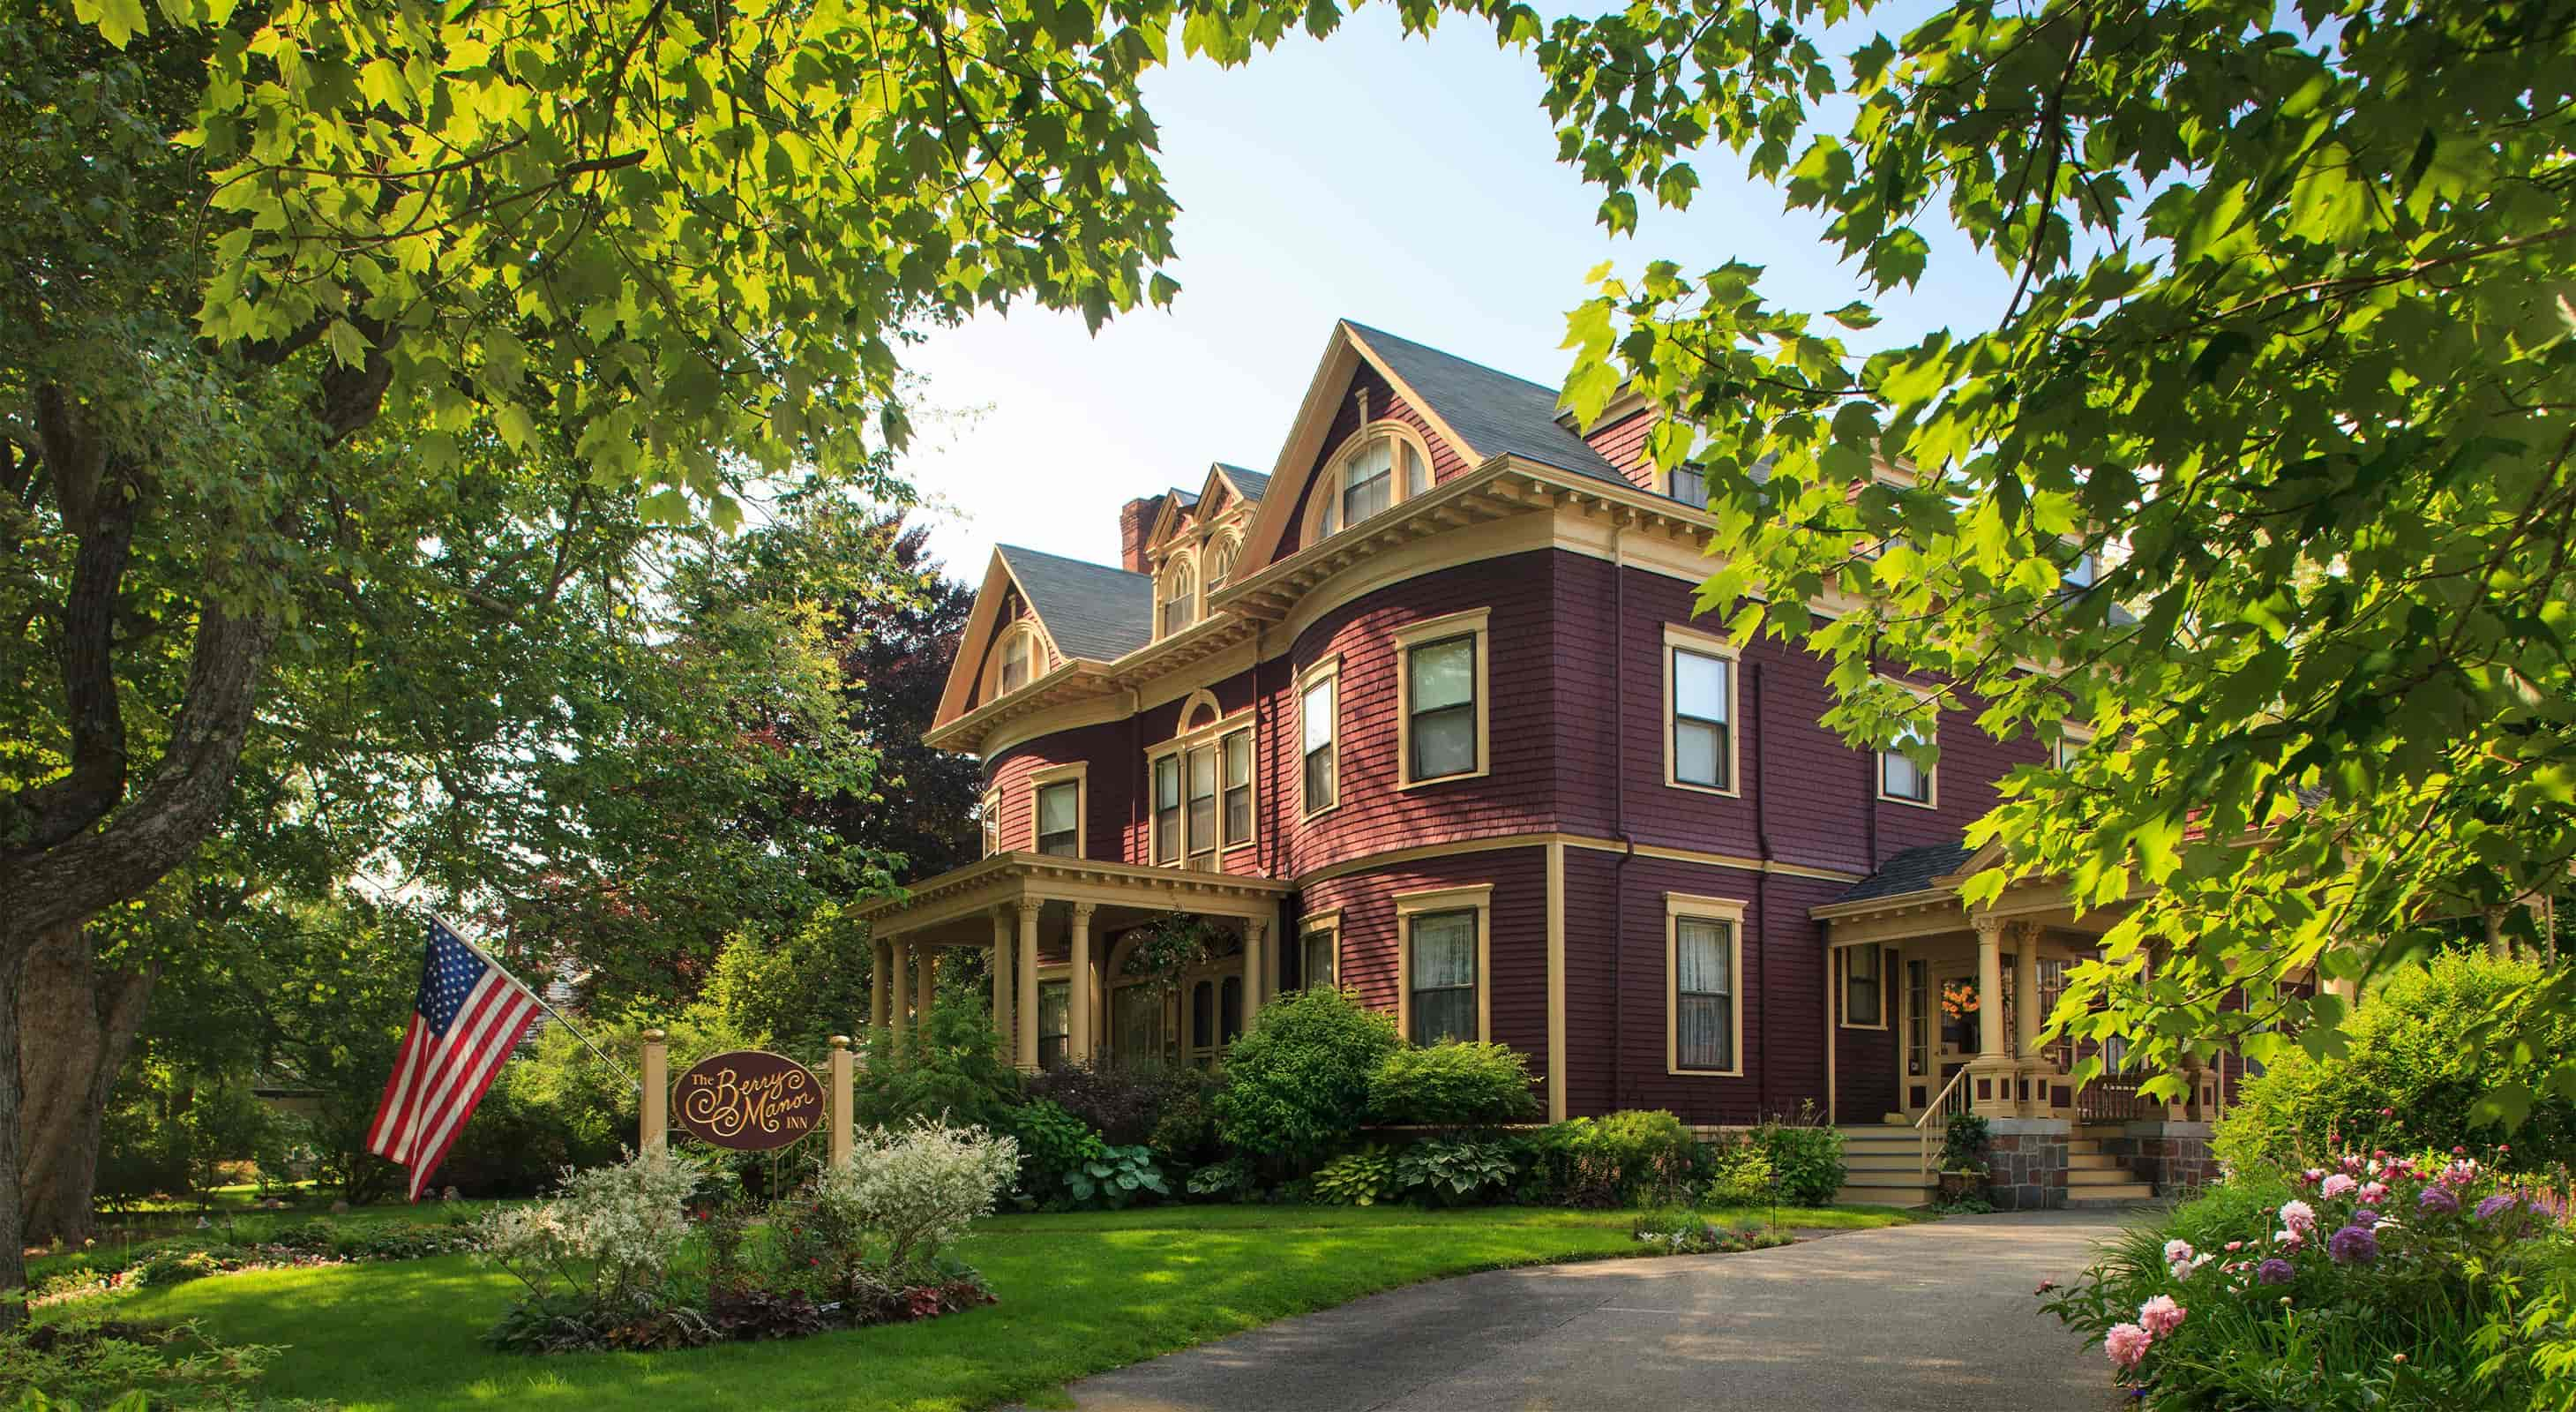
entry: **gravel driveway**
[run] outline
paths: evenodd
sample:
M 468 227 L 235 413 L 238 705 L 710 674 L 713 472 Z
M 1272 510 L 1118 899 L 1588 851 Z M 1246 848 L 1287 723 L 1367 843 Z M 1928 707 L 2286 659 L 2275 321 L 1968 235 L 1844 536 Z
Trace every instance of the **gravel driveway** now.
M 2118 1406 L 2102 1355 L 2038 1312 L 2033 1290 L 2041 1278 L 2067 1279 L 2123 1221 L 2117 1212 L 2053 1212 L 1954 1218 L 1937 1223 L 1824 1236 L 1784 1248 L 1734 1255 L 1605 1262 L 1481 1274 L 1401 1289 L 1081 1381 L 1070 1389 L 1083 1412 L 1655 1412 L 1725 1406 L 1780 1412 L 2086 1412 Z

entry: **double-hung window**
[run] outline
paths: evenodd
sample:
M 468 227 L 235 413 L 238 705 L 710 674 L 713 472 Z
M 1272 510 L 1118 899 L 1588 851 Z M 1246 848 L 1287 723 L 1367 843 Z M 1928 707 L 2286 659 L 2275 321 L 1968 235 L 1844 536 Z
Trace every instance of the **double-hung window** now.
M 1669 474 L 1669 497 L 1684 505 L 1705 510 L 1709 503 L 1709 495 L 1705 473 L 1697 467 L 1684 465 L 1673 469 Z
M 1734 660 L 1707 641 L 1676 628 L 1667 630 L 1670 733 L 1668 744 L 1669 783 L 1720 792 L 1734 791 L 1736 747 L 1732 726 L 1735 687 Z
M 1893 741 L 1879 752 L 1880 796 L 1886 799 L 1928 807 L 1935 805 L 1935 786 L 1933 770 L 1920 764 L 1904 750 L 1905 745 L 1930 745 L 1934 740 L 1919 723 L 1909 719 L 1899 729 Z
M 1078 781 L 1067 781 L 1042 785 L 1036 792 L 1036 846 L 1040 855 L 1079 856 L 1079 825 L 1080 785 Z
M 1232 732 L 1222 737 L 1224 844 L 1229 847 L 1251 841 L 1254 836 L 1253 769 L 1252 731 L 1246 729 Z
M 983 795 L 980 809 L 982 832 L 982 856 L 990 857 L 1002 852 L 1001 833 L 1001 793 L 997 790 L 989 790 Z
M 1380 421 L 1368 425 L 1350 439 L 1317 478 L 1312 494 L 1310 541 L 1323 539 L 1388 510 L 1394 503 L 1428 493 L 1432 486 L 1432 466 L 1415 432 L 1396 422 Z
M 1341 498 L 1341 522 L 1345 525 L 1355 525 L 1385 510 L 1392 502 L 1394 483 L 1394 464 L 1399 443 L 1388 437 L 1374 441 L 1357 452 L 1348 463 L 1343 475 Z
M 1399 709 L 1400 788 L 1488 774 L 1490 764 L 1489 707 L 1490 644 L 1488 610 L 1478 609 L 1434 618 L 1399 629 L 1393 636 L 1399 653 Z
M 1882 951 L 1875 945 L 1841 947 L 1837 952 L 1841 965 L 1843 989 L 1842 1024 L 1848 1027 L 1867 1028 L 1885 1028 Z
M 1667 953 L 1667 1068 L 1675 1075 L 1735 1075 L 1743 1073 L 1741 969 L 1744 903 L 1731 899 L 1668 893 L 1666 897 Z
M 1188 783 L 1187 814 L 1187 852 L 1194 864 L 1212 859 L 1218 847 L 1217 829 L 1218 817 L 1217 752 L 1213 746 L 1199 746 L 1186 751 Z
M 1300 707 L 1302 810 L 1310 815 L 1332 808 L 1337 804 L 1337 710 L 1338 688 L 1337 663 L 1331 663 L 1310 674 L 1302 690 Z
M 1154 811 L 1153 824 L 1153 857 L 1156 864 L 1167 864 L 1179 861 L 1182 844 L 1182 759 L 1176 752 L 1159 757 L 1153 763 Z
M 1037 1028 L 1038 1036 L 1038 1063 L 1042 1069 L 1059 1067 L 1066 1061 L 1069 1042 L 1069 981 L 1041 982 L 1038 992 Z
M 1411 1041 L 1426 1045 L 1446 1039 L 1476 1040 L 1477 1036 L 1477 954 L 1478 912 L 1470 909 L 1417 914 L 1409 919 Z
M 1337 985 L 1338 915 L 1329 918 L 1310 919 L 1304 933 L 1299 976 L 1302 988 L 1310 989 Z
M 1185 561 L 1173 565 L 1166 573 L 1161 603 L 1161 636 L 1168 636 L 1181 632 L 1194 625 L 1196 613 L 1195 579 L 1191 566 Z

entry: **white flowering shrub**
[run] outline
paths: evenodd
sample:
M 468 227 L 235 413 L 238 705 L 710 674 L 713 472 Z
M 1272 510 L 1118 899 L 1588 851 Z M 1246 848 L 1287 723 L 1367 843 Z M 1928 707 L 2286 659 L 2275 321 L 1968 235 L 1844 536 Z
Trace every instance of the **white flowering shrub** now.
M 1020 1156 L 1015 1140 L 975 1127 L 956 1127 L 939 1120 L 919 1119 L 899 1130 L 877 1129 L 857 1136 L 850 1162 L 828 1168 L 814 1183 L 814 1200 L 839 1228 L 868 1233 L 883 1243 L 885 1268 L 898 1273 L 927 1265 L 975 1219 L 988 1213 L 1016 1175 Z
M 685 1205 L 704 1177 L 701 1162 L 691 1155 L 668 1151 L 630 1152 L 622 1163 L 584 1170 L 566 1167 L 554 1199 L 492 1211 L 482 1221 L 480 1249 L 544 1298 L 559 1279 L 598 1307 L 617 1307 L 658 1301 L 664 1280 L 691 1232 Z

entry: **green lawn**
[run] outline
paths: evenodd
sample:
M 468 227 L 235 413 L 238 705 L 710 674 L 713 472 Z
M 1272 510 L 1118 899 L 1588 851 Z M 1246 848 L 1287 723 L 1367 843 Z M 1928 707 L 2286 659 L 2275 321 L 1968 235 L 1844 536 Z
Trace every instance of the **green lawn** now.
M 923 1323 L 892 1325 L 792 1341 L 649 1355 L 520 1356 L 491 1353 L 478 1340 L 519 1288 L 506 1274 L 464 1257 L 224 1276 L 119 1299 L 125 1317 L 200 1319 L 209 1335 L 228 1342 L 289 1345 L 261 1387 L 266 1396 L 322 1399 L 353 1408 L 551 1407 L 665 1409 L 673 1406 L 838 1409 L 967 1409 L 1049 1394 L 1068 1380 L 1421 1279 L 1517 1265 L 1639 1255 L 1628 1214 L 1499 1208 L 1432 1213 L 1404 1208 L 1176 1207 L 1124 1213 L 1000 1217 L 980 1225 L 959 1251 L 987 1275 L 1000 1304 Z M 1846 1229 L 1905 1222 L 1911 1214 L 1866 1208 L 1781 1212 L 1784 1225 Z M 1712 1214 L 1724 1223 L 1765 1224 L 1768 1210 Z

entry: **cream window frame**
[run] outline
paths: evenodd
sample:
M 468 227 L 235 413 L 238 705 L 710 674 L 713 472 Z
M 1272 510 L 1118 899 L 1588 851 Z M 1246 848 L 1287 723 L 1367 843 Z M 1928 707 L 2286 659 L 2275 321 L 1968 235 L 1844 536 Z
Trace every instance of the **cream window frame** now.
M 1877 800 L 1913 808 L 1937 810 L 1939 806 L 1939 777 L 1937 764 L 1928 768 L 1917 766 L 1924 776 L 1925 797 L 1920 800 L 1889 792 L 1887 787 L 1886 756 L 1896 752 L 1892 744 L 1877 749 L 1874 761 L 1874 786 Z M 1928 728 L 1921 738 L 1921 743 L 1937 747 L 1939 723 L 1938 693 L 1932 689 L 1892 678 L 1882 677 L 1881 681 L 1912 694 L 1918 701 L 1932 704 L 1931 720 Z
M 1176 735 L 1148 749 L 1146 760 L 1147 863 L 1151 866 L 1188 870 L 1192 859 L 1187 835 L 1189 806 L 1188 756 L 1192 750 L 1204 747 L 1214 751 L 1218 775 L 1215 820 L 1218 837 L 1214 851 L 1194 855 L 1205 860 L 1257 842 L 1259 833 L 1259 745 L 1255 707 L 1247 706 L 1229 715 L 1217 715 L 1206 723 Z M 1252 732 L 1254 805 L 1252 831 L 1246 838 L 1232 839 L 1225 835 L 1223 740 L 1237 731 Z M 1154 793 L 1155 773 L 1162 758 L 1177 756 L 1181 787 L 1181 843 L 1172 862 L 1156 862 L 1161 828 Z M 1203 695 L 1213 712 L 1213 695 L 1195 692 L 1183 709 L 1181 719 L 1188 720 Z
M 1230 582 L 1241 551 L 1241 536 L 1229 532 L 1210 546 L 1206 555 L 1206 568 L 1199 581 L 1204 616 L 1204 600 Z
M 980 797 L 982 857 L 988 858 L 999 856 L 1008 850 L 1003 847 L 1001 813 L 1004 791 L 998 785 L 988 787 Z
M 1670 788 L 1733 798 L 1741 797 L 1741 648 L 1723 637 L 1668 622 L 1663 629 L 1663 720 L 1664 784 Z M 1727 787 L 1720 787 L 1680 780 L 1677 775 L 1678 675 L 1676 653 L 1683 651 L 1724 659 L 1727 665 L 1726 712 L 1727 753 L 1726 768 Z
M 1154 585 L 1154 638 L 1158 641 L 1198 626 L 1204 619 L 1204 585 L 1195 551 L 1182 548 L 1172 553 L 1156 574 Z M 1190 612 L 1190 622 L 1178 628 L 1170 627 L 1167 610 L 1171 604 L 1182 600 L 1169 594 L 1174 578 L 1187 575 L 1188 583 L 1184 591 Z
M 1492 935 L 1491 914 L 1491 883 L 1400 892 L 1394 895 L 1397 917 L 1398 982 L 1397 989 L 1399 1034 L 1411 1041 L 1412 948 L 1410 930 L 1412 918 L 1421 915 L 1473 910 L 1476 916 L 1476 980 L 1477 1042 L 1491 1042 L 1491 1002 L 1493 982 L 1490 960 Z
M 1088 761 L 1081 761 L 1048 767 L 1032 772 L 1029 778 L 1030 812 L 1028 852 L 1040 853 L 1041 824 L 1039 794 L 1046 787 L 1070 782 L 1075 785 L 1075 859 L 1090 858 L 1087 843 L 1087 809 L 1090 801 L 1087 777 Z
M 1743 1025 L 1745 979 L 1743 970 L 1745 901 L 1670 892 L 1665 894 L 1666 930 L 1666 1055 L 1668 1076 L 1739 1078 L 1746 1074 L 1745 1057 L 1748 1045 Z M 1722 1069 L 1683 1066 L 1680 1062 L 1678 1031 L 1679 998 L 1678 935 L 1682 920 L 1724 923 L 1729 932 L 1730 1033 L 1733 1039 L 1733 1067 Z
M 1856 942 L 1833 947 L 1832 970 L 1837 1027 L 1843 1029 L 1885 1032 L 1891 1028 L 1890 1016 L 1891 964 L 1888 951 L 1878 942 Z M 1878 1012 L 1875 1022 L 1854 1019 L 1849 1006 L 1850 954 L 1862 950 L 1868 950 L 1878 954 Z
M 1294 758 L 1301 823 L 1310 822 L 1340 808 L 1346 792 L 1342 787 L 1345 734 L 1341 724 L 1346 715 L 1339 679 L 1343 659 L 1338 653 L 1314 663 L 1298 675 L 1295 685 L 1297 700 Z M 1332 685 L 1333 800 L 1317 808 L 1306 798 L 1306 704 L 1314 687 L 1329 680 Z
M 1330 939 L 1333 962 L 1332 984 L 1338 988 L 1340 984 L 1340 937 L 1342 912 L 1339 908 L 1310 914 L 1300 920 L 1299 931 L 1300 989 L 1313 989 L 1315 979 L 1305 971 L 1306 956 L 1315 938 L 1320 935 Z
M 1006 625 L 995 639 L 986 685 L 986 701 L 993 701 L 1022 690 L 1046 674 L 1048 657 L 1044 639 L 1033 618 L 1020 618 Z M 1028 675 L 1018 686 L 1006 688 L 1003 683 L 1004 666 L 1014 641 L 1026 638 L 1028 646 Z
M 1302 544 L 1311 545 L 1329 537 L 1322 529 L 1328 502 L 1338 510 L 1345 487 L 1344 474 L 1352 460 L 1380 439 L 1399 442 L 1399 454 L 1390 458 L 1388 507 L 1369 518 L 1374 520 L 1390 513 L 1414 495 L 1408 489 L 1401 450 L 1408 447 L 1424 469 L 1423 495 L 1437 489 L 1437 469 L 1424 436 L 1410 424 L 1395 418 L 1379 418 L 1360 427 L 1325 457 L 1310 490 L 1302 523 Z M 1354 527 L 1345 521 L 1332 532 L 1335 536 Z
M 2082 754 L 2096 742 L 2096 733 L 2092 728 L 2061 720 L 2059 724 L 2059 737 L 2049 743 L 2049 757 L 2051 767 L 2062 772 L 2072 770 L 2073 756 Z
M 1401 792 L 1488 777 L 1491 773 L 1490 608 L 1477 608 L 1433 618 L 1399 628 L 1392 634 L 1397 678 L 1397 737 L 1399 774 L 1396 789 Z M 1412 715 L 1410 653 L 1416 647 L 1462 636 L 1472 637 L 1474 658 L 1474 741 L 1477 767 L 1468 771 L 1415 779 L 1410 733 Z

